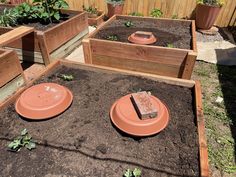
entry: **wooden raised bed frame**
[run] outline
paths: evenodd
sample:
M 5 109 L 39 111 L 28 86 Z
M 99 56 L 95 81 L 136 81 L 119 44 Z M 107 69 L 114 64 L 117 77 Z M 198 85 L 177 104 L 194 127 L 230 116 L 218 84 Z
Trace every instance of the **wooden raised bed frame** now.
M 111 68 L 102 66 L 97 66 L 85 64 L 80 64 L 73 62 L 63 60 L 59 60 L 47 66 L 46 70 L 38 75 L 37 78 L 29 82 L 28 83 L 24 90 L 34 84 L 34 82 L 41 78 L 43 76 L 48 74 L 58 67 L 58 66 L 62 65 L 74 68 L 91 68 L 114 71 L 120 73 L 133 75 L 146 77 L 154 79 L 158 81 L 163 82 L 169 84 L 181 86 L 194 89 L 195 106 L 196 116 L 196 124 L 198 128 L 199 146 L 200 171 L 201 176 L 204 177 L 209 177 L 208 153 L 207 148 L 207 143 L 205 133 L 205 126 L 203 112 L 202 96 L 200 82 L 198 81 L 187 80 L 163 76 L 159 76 L 151 74 L 137 72 L 118 69 Z M 0 104 L 0 109 L 2 109 L 15 101 L 20 95 L 23 91 L 22 89 L 17 92 L 9 99 L 2 104 Z
M 18 57 L 15 51 L 10 50 L 0 49 L 0 100 L 0 104 L 9 97 L 20 88 L 26 84 L 26 79 Z M 1 47 L 13 41 L 18 40 L 34 32 L 34 29 L 30 27 L 21 26 L 21 27 L 16 28 L 13 30 L 3 34 L 4 35 L 0 35 L 0 47 Z
M 18 54 L 21 59 L 30 61 L 38 63 L 43 63 L 47 65 L 57 58 L 62 58 L 66 56 L 81 43 L 83 38 L 88 34 L 88 24 L 87 15 L 85 12 L 81 12 L 69 10 L 63 10 L 62 12 L 66 13 L 70 12 L 71 13 L 79 13 L 71 18 L 55 26 L 44 31 L 39 31 L 37 30 L 33 33 L 26 36 L 22 39 L 17 40 L 4 47 L 14 49 Z M 0 27 L 0 35 L 13 30 L 13 28 L 4 27 Z
M 83 40 L 83 46 L 85 59 L 85 63 L 105 66 L 136 71 L 173 77 L 179 78 L 190 79 L 197 56 L 196 37 L 195 21 L 187 20 L 191 22 L 192 44 L 192 50 L 162 47 L 157 46 L 132 44 L 128 43 L 98 39 L 93 38 L 99 30 L 104 28 L 108 24 L 112 22 L 117 19 L 138 20 L 152 21 L 156 20 L 160 20 L 164 21 L 168 23 L 172 21 L 172 19 L 158 19 L 147 17 L 137 17 L 120 15 L 116 15 L 111 18 L 105 23 L 98 27 L 88 38 Z M 186 20 L 178 20 L 181 21 L 186 21 Z
M 105 15 L 105 12 L 101 11 L 98 11 L 99 16 L 95 18 L 92 18 L 88 17 L 88 24 L 91 26 L 98 26 L 102 24 L 104 20 L 103 19 Z

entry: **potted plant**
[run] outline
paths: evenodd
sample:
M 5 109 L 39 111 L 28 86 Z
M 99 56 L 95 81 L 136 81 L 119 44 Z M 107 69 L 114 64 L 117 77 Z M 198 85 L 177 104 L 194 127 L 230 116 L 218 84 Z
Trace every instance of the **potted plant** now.
M 105 14 L 104 12 L 99 10 L 95 7 L 90 6 L 86 8 L 87 7 L 83 6 L 83 10 L 87 12 L 88 14 L 88 22 L 90 26 L 99 26 L 103 21 L 104 16 Z
M 124 0 L 106 0 L 108 9 L 108 16 L 109 18 L 116 14 L 117 14 L 121 15 L 123 10 L 124 2 Z
M 199 28 L 205 30 L 209 30 L 213 25 L 219 14 L 220 10 L 224 3 L 223 0 L 197 0 L 198 4 L 196 11 L 196 24 L 197 28 Z

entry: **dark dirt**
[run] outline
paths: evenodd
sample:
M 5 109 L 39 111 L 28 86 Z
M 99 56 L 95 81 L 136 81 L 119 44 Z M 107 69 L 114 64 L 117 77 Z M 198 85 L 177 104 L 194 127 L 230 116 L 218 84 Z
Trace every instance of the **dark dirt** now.
M 0 157 L 1 161 L 0 168 L 0 176 L 25 177 L 38 176 L 55 177 L 59 176 L 78 177 L 121 177 L 124 171 L 129 168 L 133 170 L 136 166 L 142 170 L 143 177 L 176 176 L 199 176 L 198 139 L 197 130 L 193 106 L 193 91 L 187 88 L 160 83 L 156 81 L 142 77 L 126 75 L 95 69 L 74 69 L 62 67 L 48 77 L 44 77 L 38 82 L 53 82 L 58 83 L 67 87 L 72 91 L 74 98 L 72 105 L 68 110 L 55 118 L 44 121 L 34 122 L 25 120 L 18 116 L 12 105 L 0 111 Z M 113 127 L 109 117 L 109 111 L 113 103 L 122 96 L 141 90 L 151 91 L 153 95 L 158 97 L 169 106 L 171 117 L 170 123 L 165 130 L 154 136 L 140 139 L 130 137 L 119 131 Z M 36 150 L 29 151 L 24 149 L 17 153 L 7 151 L 7 145 L 12 139 L 18 135 L 23 128 L 27 128 L 31 135 L 38 142 Z M 63 81 L 57 76 L 64 73 L 73 75 L 75 79 L 70 82 Z
M 168 44 L 173 44 L 175 48 L 187 49 L 191 49 L 192 48 L 191 43 L 192 39 L 191 34 L 191 26 L 190 22 L 183 22 L 173 21 L 172 23 L 168 23 L 168 24 L 161 20 L 153 21 L 154 22 L 146 21 L 138 21 L 134 20 L 132 21 L 133 25 L 134 26 L 128 27 L 125 26 L 125 22 L 127 22 L 127 20 L 123 19 L 118 19 L 120 20 L 116 20 L 109 24 L 104 28 L 99 31 L 95 36 L 95 38 L 100 39 L 106 39 L 108 35 L 109 36 L 112 35 L 117 35 L 118 37 L 118 41 L 122 42 L 126 42 L 129 43 L 128 38 L 131 34 L 137 31 L 143 31 L 152 32 L 157 39 L 157 42 L 151 45 L 167 47 Z
M 59 21 L 51 23 L 43 23 L 36 21 L 24 21 L 23 23 L 15 24 L 17 25 L 13 27 L 17 27 L 23 25 L 33 27 L 37 30 L 42 31 L 46 31 L 46 30 L 55 26 L 73 17 L 79 13 L 79 12 L 77 13 L 71 13 L 61 14 L 61 19 Z M 9 6 L 1 5 L 0 6 L 0 14 L 5 8 L 9 9 Z

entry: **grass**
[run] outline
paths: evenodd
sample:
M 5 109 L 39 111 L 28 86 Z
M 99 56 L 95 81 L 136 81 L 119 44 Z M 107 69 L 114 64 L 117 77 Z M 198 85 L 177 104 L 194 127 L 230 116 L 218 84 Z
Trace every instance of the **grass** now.
M 222 173 L 226 174 L 230 174 L 230 176 L 236 176 L 235 149 L 236 146 L 234 136 L 232 132 L 233 127 L 236 127 L 236 67 L 219 66 L 219 65 L 204 63 L 206 62 L 197 62 L 195 66 L 193 75 L 192 79 L 196 79 L 201 81 L 203 93 L 204 112 L 206 124 L 206 130 L 208 145 L 209 158 L 211 166 L 216 168 Z M 223 98 L 223 102 L 216 102 L 217 98 Z

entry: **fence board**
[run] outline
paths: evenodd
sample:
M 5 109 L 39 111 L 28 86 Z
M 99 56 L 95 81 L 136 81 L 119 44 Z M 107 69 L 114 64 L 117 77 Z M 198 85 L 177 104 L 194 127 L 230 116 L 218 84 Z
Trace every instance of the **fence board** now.
M 163 13 L 164 13 L 164 17 L 170 18 L 174 15 L 177 15 L 179 19 L 180 18 L 191 17 L 196 7 L 196 0 L 125 0 L 125 4 L 123 12 L 123 14 L 128 14 L 134 12 L 139 12 L 145 15 L 145 16 L 149 15 L 151 10 L 154 8 L 160 8 Z M 219 16 L 216 22 L 216 25 L 221 27 L 234 26 L 236 25 L 235 22 L 236 14 L 235 10 L 236 4 L 236 0 L 225 0 L 225 5 L 223 6 Z M 91 5 L 96 7 L 101 10 L 107 12 L 107 8 L 105 0 L 67 0 L 68 3 L 71 9 L 78 10 L 82 10 L 83 5 L 87 6 Z M 27 1 L 32 2 L 32 0 Z

